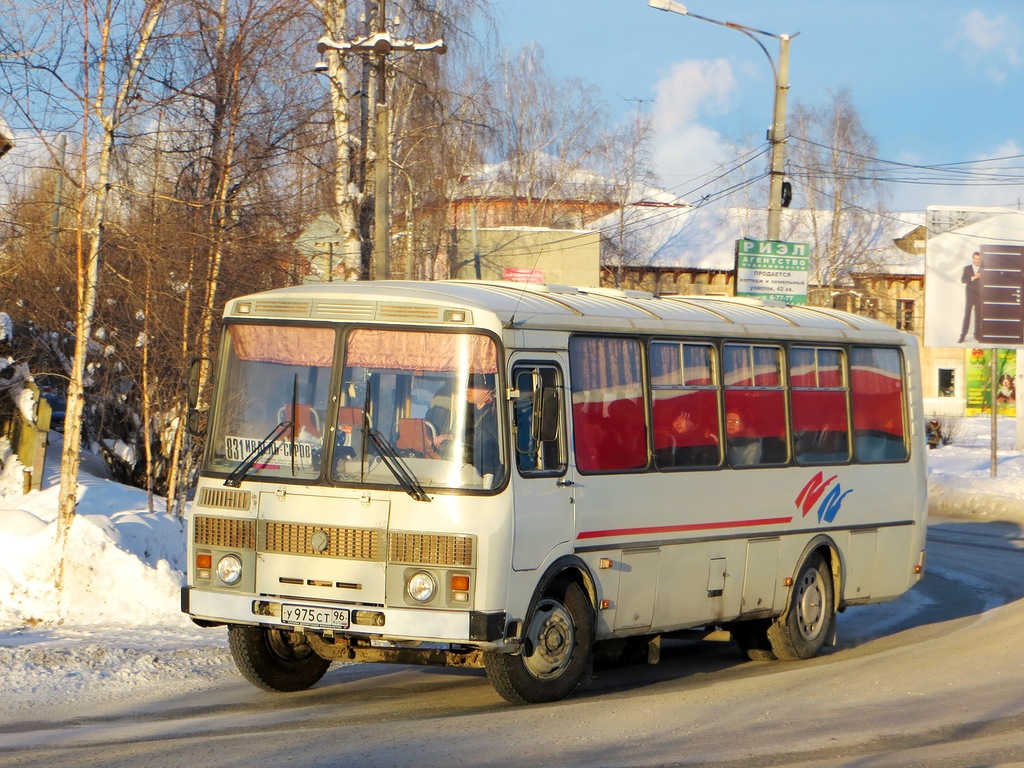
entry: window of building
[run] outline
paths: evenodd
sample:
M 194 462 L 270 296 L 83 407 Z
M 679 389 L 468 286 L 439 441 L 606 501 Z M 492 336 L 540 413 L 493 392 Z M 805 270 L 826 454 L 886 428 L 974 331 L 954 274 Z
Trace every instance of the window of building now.
M 938 395 L 941 397 L 955 397 L 955 370 L 950 368 L 940 368 L 938 371 Z
M 914 319 L 915 307 L 915 301 L 910 299 L 897 299 L 896 327 L 901 330 L 908 331 L 913 331 L 915 327 Z

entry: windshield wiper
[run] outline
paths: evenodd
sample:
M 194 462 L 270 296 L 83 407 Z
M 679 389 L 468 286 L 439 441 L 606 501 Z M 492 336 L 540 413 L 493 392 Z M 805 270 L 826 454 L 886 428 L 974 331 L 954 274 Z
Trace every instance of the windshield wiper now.
M 257 460 L 264 455 L 270 446 L 288 429 L 292 427 L 293 421 L 287 420 L 280 423 L 258 444 L 252 450 L 246 457 L 225 479 L 224 485 L 230 487 L 238 487 Z
M 422 486 L 417 480 L 402 458 L 398 455 L 394 448 L 378 430 L 368 427 L 364 427 L 364 433 L 385 464 L 405 491 L 417 501 L 430 502 L 431 498 L 427 494 Z

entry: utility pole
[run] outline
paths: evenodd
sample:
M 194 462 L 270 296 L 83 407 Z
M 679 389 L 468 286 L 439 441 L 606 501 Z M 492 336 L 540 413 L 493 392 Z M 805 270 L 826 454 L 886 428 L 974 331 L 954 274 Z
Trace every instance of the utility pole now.
M 374 218 L 374 243 L 370 279 L 385 279 L 389 276 L 390 260 L 390 235 L 389 166 L 390 160 L 389 137 L 389 119 L 386 92 L 387 57 L 393 52 L 433 51 L 442 54 L 447 50 L 442 38 L 426 44 L 393 38 L 386 28 L 385 0 L 379 0 L 378 9 L 377 30 L 374 34 L 351 41 L 336 41 L 325 35 L 318 41 L 317 49 L 320 54 L 330 50 L 342 52 L 354 52 L 375 59 L 377 81 L 375 115 L 376 140 Z
M 773 117 L 769 138 L 772 148 L 770 174 L 770 191 L 767 228 L 767 240 L 780 240 L 782 199 L 784 175 L 784 150 L 786 138 L 786 119 L 787 97 L 789 87 L 788 80 L 790 35 L 784 34 L 779 35 L 779 60 L 778 69 L 775 75 L 775 83 Z

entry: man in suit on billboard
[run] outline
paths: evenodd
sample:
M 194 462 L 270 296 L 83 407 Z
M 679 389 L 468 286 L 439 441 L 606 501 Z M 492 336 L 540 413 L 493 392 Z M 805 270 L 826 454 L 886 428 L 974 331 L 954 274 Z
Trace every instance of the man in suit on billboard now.
M 976 341 L 981 341 L 980 334 L 981 310 L 981 286 L 982 260 L 980 252 L 973 252 L 972 257 L 972 263 L 964 267 L 962 274 L 961 281 L 965 286 L 965 308 L 961 332 L 958 343 L 963 343 L 968 332 L 973 313 L 974 319 L 974 337 Z

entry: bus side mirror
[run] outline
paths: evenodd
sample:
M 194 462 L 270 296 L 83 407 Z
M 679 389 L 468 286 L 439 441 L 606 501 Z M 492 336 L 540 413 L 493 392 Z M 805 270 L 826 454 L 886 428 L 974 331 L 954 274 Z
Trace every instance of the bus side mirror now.
M 191 363 L 188 379 L 187 397 L 188 409 L 196 409 L 199 401 L 200 379 L 203 358 L 195 358 Z
M 557 440 L 559 420 L 559 397 L 557 388 L 542 386 L 534 392 L 532 432 L 536 439 L 543 442 Z
M 204 414 L 195 409 L 189 409 L 186 422 L 186 427 L 189 434 L 195 437 L 201 436 L 205 433 Z

